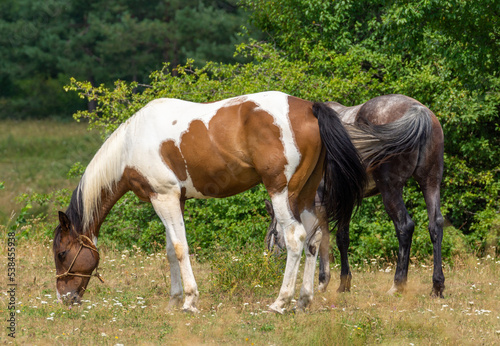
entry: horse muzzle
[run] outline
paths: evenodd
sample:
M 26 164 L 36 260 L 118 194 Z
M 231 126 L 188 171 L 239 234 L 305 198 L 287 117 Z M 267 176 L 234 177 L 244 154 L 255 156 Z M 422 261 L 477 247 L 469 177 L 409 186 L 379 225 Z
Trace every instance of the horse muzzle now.
M 81 299 L 82 297 L 75 291 L 71 291 L 64 294 L 60 294 L 58 290 L 57 293 L 58 301 L 66 305 L 72 306 L 70 305 L 76 304 L 80 305 L 81 303 Z

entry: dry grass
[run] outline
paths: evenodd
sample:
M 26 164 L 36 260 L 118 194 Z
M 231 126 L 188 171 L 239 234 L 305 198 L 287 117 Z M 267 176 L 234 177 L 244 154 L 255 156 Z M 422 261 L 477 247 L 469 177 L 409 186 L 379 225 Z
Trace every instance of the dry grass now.
M 193 315 L 167 310 L 169 286 L 168 267 L 164 253 L 149 255 L 139 252 L 102 251 L 102 273 L 107 283 L 102 284 L 95 279 L 91 281 L 82 305 L 69 309 L 56 302 L 54 286 L 54 268 L 51 251 L 51 243 L 48 239 L 42 244 L 22 240 L 17 246 L 17 330 L 16 339 L 8 338 L 6 329 L 2 326 L 2 341 L 20 344 L 104 344 L 145 345 L 166 344 L 187 345 L 200 344 L 279 345 L 283 344 L 304 345 L 347 344 L 432 345 L 436 344 L 493 345 L 500 343 L 500 261 L 493 258 L 457 260 L 454 268 L 446 267 L 446 299 L 433 299 L 428 296 L 431 286 L 431 267 L 423 265 L 412 265 L 408 291 L 401 296 L 387 296 L 385 292 L 391 287 L 393 271 L 386 268 L 362 268 L 354 271 L 352 293 L 336 294 L 335 287 L 338 282 L 334 279 L 326 294 L 316 294 L 311 310 L 305 313 L 295 314 L 290 312 L 282 316 L 267 313 L 266 308 L 277 294 L 279 287 L 271 288 L 272 294 L 254 294 L 252 299 L 221 297 L 209 280 L 210 268 L 205 264 L 194 263 L 194 269 L 201 291 L 199 304 L 201 314 Z M 0 298 L 0 315 L 6 328 L 7 306 L 7 291 L 2 283 Z M 1 263 L 7 263 L 5 239 L 1 239 Z M 2 266 L 2 276 L 6 277 L 6 266 Z M 338 271 L 334 270 L 334 277 L 338 277 Z

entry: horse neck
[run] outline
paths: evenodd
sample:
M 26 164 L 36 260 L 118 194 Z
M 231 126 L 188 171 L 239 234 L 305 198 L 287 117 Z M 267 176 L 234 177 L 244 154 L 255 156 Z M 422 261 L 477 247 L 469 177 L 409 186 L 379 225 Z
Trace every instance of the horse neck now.
M 79 205 L 82 206 L 82 231 L 96 237 L 98 236 L 100 227 L 102 223 L 114 204 L 119 200 L 127 190 L 122 182 L 124 166 L 124 154 L 126 150 L 127 122 L 119 127 L 104 143 L 88 165 L 77 190 L 78 200 Z
M 98 201 L 98 206 L 97 210 L 93 211 L 93 217 L 86 230 L 83 232 L 89 236 L 97 238 L 99 235 L 100 229 L 102 224 L 112 208 L 118 201 L 129 189 L 119 181 L 112 190 L 108 191 L 102 191 L 101 195 Z

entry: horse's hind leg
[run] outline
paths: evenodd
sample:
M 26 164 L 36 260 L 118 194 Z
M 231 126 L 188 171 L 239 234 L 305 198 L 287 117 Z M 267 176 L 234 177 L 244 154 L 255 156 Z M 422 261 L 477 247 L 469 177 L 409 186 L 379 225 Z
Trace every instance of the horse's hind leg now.
M 427 189 L 424 190 L 424 197 L 426 201 L 428 211 L 429 223 L 429 232 L 431 240 L 433 244 L 433 260 L 434 264 L 433 277 L 433 287 L 431 295 L 438 297 L 443 298 L 444 285 L 445 279 L 442 268 L 442 259 L 441 248 L 443 236 L 443 225 L 444 221 L 440 211 L 440 193 L 439 187 L 431 190 Z
M 385 208 L 389 216 L 393 221 L 399 243 L 399 248 L 397 266 L 393 285 L 389 292 L 391 294 L 398 292 L 404 291 L 406 285 L 407 279 L 410 252 L 413 233 L 415 224 L 409 215 L 402 198 L 403 188 L 406 179 L 399 175 L 394 175 L 391 170 L 387 169 L 383 171 L 377 169 L 374 173 L 374 177 L 377 182 L 377 186 L 381 194 Z
M 180 285 L 180 276 L 184 284 L 185 298 L 183 306 L 183 311 L 198 312 L 196 305 L 199 294 L 189 259 L 189 251 L 186 237 L 181 205 L 179 198 L 180 192 L 179 193 L 161 194 L 156 195 L 151 201 L 156 212 L 164 224 L 166 229 L 167 239 L 167 253 L 171 267 L 172 281 L 172 287 L 171 292 L 174 305 L 179 298 L 179 292 L 182 297 L 182 288 Z
M 180 306 L 182 303 L 183 294 L 181 276 L 180 265 L 176 255 L 174 246 L 171 239 L 167 233 L 166 240 L 167 258 L 168 258 L 170 269 L 170 278 L 171 284 L 170 295 L 169 308 L 174 308 Z
M 298 309 L 302 310 L 308 307 L 312 301 L 314 293 L 314 275 L 316 266 L 316 262 L 322 238 L 322 229 L 325 227 L 319 227 L 319 220 L 315 211 L 313 212 L 306 210 L 301 213 L 301 220 L 307 232 L 306 244 L 304 250 L 306 257 L 304 269 L 304 278 L 300 293 L 298 304 Z
M 286 266 L 282 285 L 277 299 L 268 309 L 279 313 L 283 313 L 283 309 L 290 303 L 294 293 L 300 259 L 307 233 L 304 226 L 298 221 L 291 212 L 288 197 L 288 189 L 284 190 L 271 196 L 274 211 L 277 221 L 283 230 L 287 249 L 287 255 Z
M 440 210 L 440 186 L 442 174 L 442 165 L 439 164 L 440 160 L 436 159 L 433 163 L 432 167 L 427 167 L 417 170 L 415 177 L 422 190 L 427 207 L 429 222 L 429 232 L 431 240 L 433 244 L 433 261 L 434 263 L 432 296 L 443 297 L 444 285 L 445 279 L 442 268 L 442 259 L 441 248 L 443 236 L 443 228 L 444 220 Z

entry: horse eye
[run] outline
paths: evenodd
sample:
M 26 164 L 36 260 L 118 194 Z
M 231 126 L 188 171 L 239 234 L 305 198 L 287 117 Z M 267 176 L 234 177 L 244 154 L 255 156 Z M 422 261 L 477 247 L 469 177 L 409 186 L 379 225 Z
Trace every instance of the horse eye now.
M 66 255 L 68 251 L 66 249 L 66 251 L 58 253 L 58 257 L 60 261 L 61 260 L 62 261 Z

